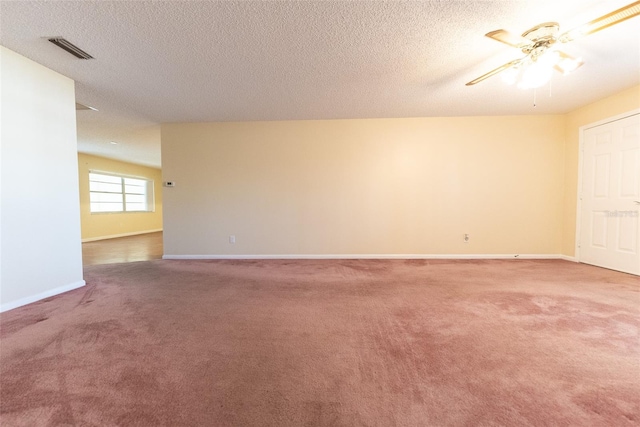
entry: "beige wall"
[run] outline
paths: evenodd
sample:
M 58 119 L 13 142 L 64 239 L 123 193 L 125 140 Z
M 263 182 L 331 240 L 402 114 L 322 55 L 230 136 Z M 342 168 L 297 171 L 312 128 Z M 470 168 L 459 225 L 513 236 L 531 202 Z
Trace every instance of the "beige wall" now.
M 569 256 L 575 256 L 576 218 L 579 166 L 579 131 L 580 127 L 630 111 L 640 108 L 640 85 L 585 106 L 566 115 L 565 134 L 566 143 L 565 150 L 565 169 L 564 180 L 565 186 L 562 253 Z
M 375 254 L 557 254 L 561 253 L 565 168 L 565 117 L 555 116 L 471 117 L 228 123 L 162 124 L 163 179 L 176 181 L 176 188 L 165 188 L 164 221 L 164 252 L 168 255 L 312 255 Z M 471 243 L 463 243 L 463 233 L 470 233 Z M 229 244 L 229 235 L 236 235 L 237 244 Z
M 163 208 L 161 171 L 157 169 L 85 154 L 78 153 L 81 222 L 82 228 L 82 240 L 88 240 L 134 234 L 145 232 L 162 230 L 162 214 Z M 109 172 L 138 177 L 142 177 L 154 180 L 155 206 L 155 212 L 105 213 L 91 215 L 89 201 L 89 170 Z

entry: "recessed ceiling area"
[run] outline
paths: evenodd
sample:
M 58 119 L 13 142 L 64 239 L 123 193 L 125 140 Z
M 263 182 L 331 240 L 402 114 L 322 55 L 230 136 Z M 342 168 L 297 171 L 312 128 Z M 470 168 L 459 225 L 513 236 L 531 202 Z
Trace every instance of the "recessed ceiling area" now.
M 78 148 L 82 152 L 153 166 L 160 167 L 160 122 L 234 121 L 541 114 L 562 114 L 640 83 L 640 16 L 563 46 L 563 52 L 584 59 L 584 66 L 568 76 L 555 75 L 549 84 L 535 91 L 536 104 L 533 108 L 534 90 L 521 90 L 504 84 L 497 75 L 469 88 L 468 81 L 520 56 L 521 52 L 483 36 L 487 32 L 503 28 L 518 35 L 540 23 L 554 21 L 565 31 L 632 2 L 628 0 L 616 1 L 570 0 L 478 1 L 345 2 L 337 1 L 174 1 L 162 2 L 140 1 L 36 1 L 0 2 L 0 44 L 76 81 L 76 102 L 98 109 L 78 111 Z M 77 59 L 47 41 L 53 37 L 63 37 L 95 58 L 90 60 Z

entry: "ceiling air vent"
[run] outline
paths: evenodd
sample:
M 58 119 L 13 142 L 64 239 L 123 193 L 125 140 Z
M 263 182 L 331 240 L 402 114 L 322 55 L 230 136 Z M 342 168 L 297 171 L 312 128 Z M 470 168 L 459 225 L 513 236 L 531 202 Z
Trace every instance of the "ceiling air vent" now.
M 93 57 L 84 51 L 68 41 L 63 38 L 57 37 L 47 39 L 52 43 L 70 53 L 78 58 L 83 59 L 93 59 Z
M 76 102 L 76 110 L 79 111 L 83 110 L 98 111 L 96 108 L 89 106 Z

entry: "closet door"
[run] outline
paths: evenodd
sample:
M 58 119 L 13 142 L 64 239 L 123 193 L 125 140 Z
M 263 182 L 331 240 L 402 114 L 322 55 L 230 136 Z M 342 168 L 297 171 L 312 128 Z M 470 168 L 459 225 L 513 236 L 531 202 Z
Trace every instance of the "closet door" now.
M 640 274 L 640 143 L 640 113 L 588 129 L 583 132 L 583 158 L 579 247 L 579 261 L 599 266 L 635 274 Z

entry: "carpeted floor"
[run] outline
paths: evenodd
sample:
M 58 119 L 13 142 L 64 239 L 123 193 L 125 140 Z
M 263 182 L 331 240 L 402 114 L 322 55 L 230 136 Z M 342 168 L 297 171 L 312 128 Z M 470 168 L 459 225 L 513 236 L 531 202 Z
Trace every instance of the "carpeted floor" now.
M 640 281 L 639 277 L 570 262 L 517 260 L 491 261 L 356 260 L 330 261 L 158 261 L 86 267 L 87 287 L 1 314 L 0 425 L 5 426 L 414 426 L 638 426 L 640 422 Z

